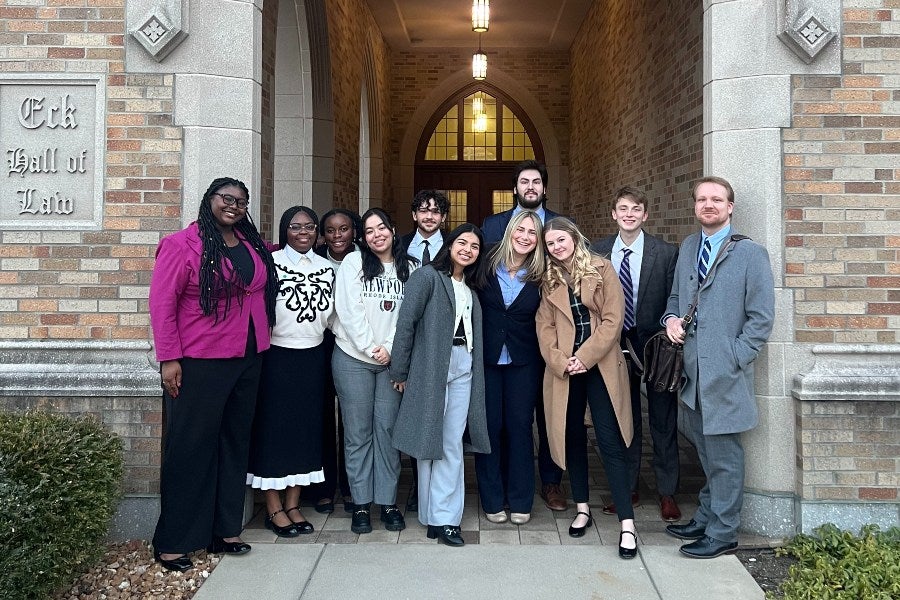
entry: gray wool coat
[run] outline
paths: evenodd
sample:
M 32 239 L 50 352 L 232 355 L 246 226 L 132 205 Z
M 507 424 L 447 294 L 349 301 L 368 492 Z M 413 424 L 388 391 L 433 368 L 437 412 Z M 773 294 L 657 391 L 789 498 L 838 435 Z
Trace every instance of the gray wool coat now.
M 724 241 L 719 252 L 725 252 L 700 286 L 696 324 L 688 327 L 684 348 L 684 372 L 686 379 L 680 394 L 681 401 L 694 410 L 699 399 L 703 422 L 703 433 L 707 435 L 739 433 L 755 427 L 759 418 L 754 392 L 754 361 L 771 333 L 774 319 L 774 283 L 768 255 L 765 248 L 749 239 L 743 239 L 728 248 L 729 240 Z M 685 316 L 698 288 L 697 264 L 701 234 L 695 233 L 683 240 L 676 265 L 674 284 L 667 305 L 666 314 Z M 730 236 L 736 233 L 733 227 Z
M 455 329 L 455 296 L 450 278 L 427 265 L 413 272 L 406 284 L 395 333 L 390 366 L 390 376 L 393 381 L 407 382 L 393 431 L 393 447 L 417 459 L 438 460 L 443 458 L 442 441 L 445 394 L 453 338 Z M 473 375 L 464 448 L 467 452 L 490 453 L 490 445 L 486 423 L 482 337 L 482 316 L 477 294 L 473 291 L 472 327 L 473 333 Z

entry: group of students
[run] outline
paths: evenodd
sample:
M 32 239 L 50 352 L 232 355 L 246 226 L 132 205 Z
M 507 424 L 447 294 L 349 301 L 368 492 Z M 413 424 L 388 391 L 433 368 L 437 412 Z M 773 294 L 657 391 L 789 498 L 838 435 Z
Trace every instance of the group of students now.
M 420 247 L 414 259 L 409 238 L 401 242 L 390 215 L 375 207 L 359 217 L 338 208 L 321 221 L 308 207 L 291 207 L 280 217 L 278 246 L 263 240 L 248 215 L 249 193 L 243 182 L 228 178 L 214 180 L 201 200 L 198 221 L 160 241 L 150 292 L 151 321 L 162 378 L 165 412 L 160 515 L 153 541 L 156 558 L 165 568 L 184 571 L 192 566 L 188 553 L 206 546 L 209 551 L 242 554 L 251 550 L 240 538 L 245 484 L 265 491 L 267 527 L 288 538 L 314 531 L 299 509 L 302 486 L 325 486 L 315 507 L 330 512 L 337 478 L 346 473 L 353 511 L 351 529 L 358 534 L 372 531 L 371 504 L 381 505 L 380 520 L 388 531 L 405 529 L 404 515 L 396 504 L 402 452 L 415 459 L 418 517 L 430 537 L 453 547 L 465 544 L 460 532 L 464 495 L 463 453 L 473 451 L 482 507 L 488 521 L 524 524 L 530 519 L 534 493 L 533 418 L 541 399 L 552 461 L 568 470 L 576 512 L 568 534 L 580 538 L 594 520 L 589 508 L 586 423 L 593 424 L 620 525 L 619 556 L 632 559 L 637 551 L 628 450 L 634 431 L 628 368 L 619 343 L 627 308 L 622 286 L 611 261 L 591 251 L 588 241 L 572 221 L 544 210 L 544 166 L 529 162 L 515 177 L 534 176 L 541 192 L 531 199 L 534 181 L 522 187 L 516 208 L 488 219 L 484 230 L 468 222 L 443 235 L 440 248 Z M 334 451 L 334 385 L 343 422 L 343 469 Z M 436 192 L 429 192 L 422 214 L 433 212 Z

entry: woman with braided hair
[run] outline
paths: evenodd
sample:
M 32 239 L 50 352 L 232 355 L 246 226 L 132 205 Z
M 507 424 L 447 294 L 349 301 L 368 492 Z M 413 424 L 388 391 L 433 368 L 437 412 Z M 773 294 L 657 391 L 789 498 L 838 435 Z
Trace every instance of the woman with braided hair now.
M 270 347 L 270 328 L 275 323 L 275 300 L 278 288 L 272 256 L 248 214 L 249 192 L 244 183 L 231 177 L 214 179 L 201 200 L 198 219 L 186 228 L 160 240 L 150 287 L 149 304 L 156 353 L 161 369 L 165 418 L 160 487 L 161 512 L 153 540 L 155 556 L 165 569 L 183 571 L 193 567 L 188 553 L 205 547 L 215 553 L 245 554 L 251 547 L 240 539 L 251 430 L 262 361 L 260 353 Z

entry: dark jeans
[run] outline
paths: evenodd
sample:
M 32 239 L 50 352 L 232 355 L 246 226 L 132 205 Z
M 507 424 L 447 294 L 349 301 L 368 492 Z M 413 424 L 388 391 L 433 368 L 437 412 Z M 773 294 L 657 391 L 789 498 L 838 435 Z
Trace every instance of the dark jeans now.
M 491 453 L 485 454 L 475 453 L 475 467 L 479 492 L 483 509 L 488 513 L 500 512 L 507 502 L 512 512 L 531 513 L 534 495 L 534 460 L 532 427 L 535 405 L 540 401 L 543 365 L 485 365 L 485 405 Z
M 587 373 L 570 376 L 568 401 L 566 417 L 566 459 L 574 502 L 585 503 L 589 501 L 587 446 L 587 436 L 584 420 L 586 405 L 589 405 L 602 460 L 619 520 L 634 519 L 634 514 L 630 498 L 631 490 L 631 480 L 626 458 L 626 448 L 605 383 L 598 369 L 592 368 Z

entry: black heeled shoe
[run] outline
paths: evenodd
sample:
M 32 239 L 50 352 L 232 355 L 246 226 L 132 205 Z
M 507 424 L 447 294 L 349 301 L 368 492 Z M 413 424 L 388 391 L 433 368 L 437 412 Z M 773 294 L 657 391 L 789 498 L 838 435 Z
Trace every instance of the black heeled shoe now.
M 570 537 L 576 538 L 583 537 L 588 527 L 592 526 L 593 522 L 592 515 L 590 511 L 586 513 L 581 511 L 578 511 L 575 518 L 577 519 L 578 515 L 583 515 L 589 517 L 585 525 L 581 527 L 576 527 L 573 525 L 570 526 L 568 532 Z
M 298 534 L 309 534 L 314 532 L 314 526 L 309 522 L 305 520 L 303 521 L 294 521 L 292 518 L 291 520 L 294 527 L 298 532 Z M 302 517 L 302 513 L 300 512 L 299 507 L 296 506 L 291 508 L 285 509 L 285 514 L 289 513 L 293 511 L 297 511 Z M 291 518 L 288 516 L 289 520 Z
M 251 551 L 251 546 L 243 541 L 233 542 L 227 542 L 223 539 L 218 537 L 213 539 L 213 540 L 207 548 L 207 552 L 217 554 L 243 555 Z
M 619 548 L 618 547 L 619 556 L 624 559 L 630 559 L 634 558 L 637 554 L 637 537 L 635 532 L 626 530 L 622 530 L 620 533 Z M 622 546 L 622 542 L 624 534 L 629 534 L 633 536 L 635 541 L 635 548 L 626 548 Z
M 273 520 L 277 514 L 284 513 L 287 517 L 285 510 L 278 510 L 266 516 L 265 521 L 265 528 L 272 530 L 278 537 L 292 538 L 298 536 L 300 532 L 292 520 L 290 525 L 282 526 L 275 524 Z
M 171 571 L 185 572 L 193 567 L 193 564 L 191 560 L 186 554 L 176 558 L 167 560 L 161 558 L 161 553 L 157 551 L 154 551 L 154 559 L 165 569 Z

